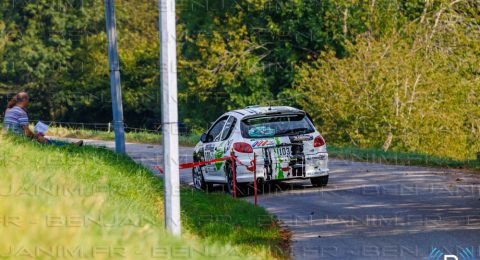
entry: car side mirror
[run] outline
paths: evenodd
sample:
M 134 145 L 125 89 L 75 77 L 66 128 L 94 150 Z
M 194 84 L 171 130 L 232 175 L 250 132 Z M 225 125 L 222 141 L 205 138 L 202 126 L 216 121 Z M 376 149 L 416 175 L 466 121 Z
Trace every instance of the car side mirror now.
M 205 133 L 203 133 L 200 138 L 200 140 L 202 143 L 206 143 L 207 141 L 207 134 Z

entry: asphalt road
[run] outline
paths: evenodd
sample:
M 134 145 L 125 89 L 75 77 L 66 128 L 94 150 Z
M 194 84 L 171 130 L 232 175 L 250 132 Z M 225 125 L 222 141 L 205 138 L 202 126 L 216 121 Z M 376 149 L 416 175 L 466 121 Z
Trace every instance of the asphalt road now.
M 461 259 L 464 249 L 468 248 L 476 258 L 480 260 L 480 176 L 455 170 L 434 169 L 419 167 L 397 166 L 336 160 L 330 160 L 330 184 L 324 188 L 313 188 L 308 181 L 292 181 L 270 186 L 270 192 L 259 196 L 259 204 L 278 217 L 292 232 L 291 256 L 295 259 L 426 259 L 434 247 L 444 254 L 455 254 Z M 162 164 L 161 147 L 157 145 L 135 144 L 127 144 L 127 152 L 132 158 L 148 167 Z M 191 161 L 192 148 L 180 148 L 180 163 Z M 181 170 L 180 179 L 183 184 L 191 185 L 191 170 Z M 86 144 L 100 145 L 113 148 L 113 142 L 95 141 L 86 141 Z M 246 200 L 252 201 L 253 197 L 247 197 Z

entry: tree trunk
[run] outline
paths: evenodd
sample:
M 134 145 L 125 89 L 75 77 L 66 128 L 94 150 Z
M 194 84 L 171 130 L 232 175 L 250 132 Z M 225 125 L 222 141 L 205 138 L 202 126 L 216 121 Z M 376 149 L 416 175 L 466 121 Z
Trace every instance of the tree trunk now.
M 390 131 L 389 133 L 386 140 L 385 141 L 383 146 L 383 150 L 386 152 L 389 148 L 391 144 L 393 137 L 393 135 Z

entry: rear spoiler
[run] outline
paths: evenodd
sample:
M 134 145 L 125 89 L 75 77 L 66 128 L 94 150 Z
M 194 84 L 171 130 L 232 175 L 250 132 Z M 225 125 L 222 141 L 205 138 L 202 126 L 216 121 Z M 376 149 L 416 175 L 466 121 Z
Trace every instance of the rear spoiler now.
M 306 112 L 299 110 L 297 111 L 287 111 L 283 112 L 275 111 L 270 112 L 262 113 L 257 114 L 244 117 L 242 120 L 246 120 L 247 119 L 264 117 L 280 115 L 282 116 L 295 115 L 302 115 L 306 116 L 310 118 Z

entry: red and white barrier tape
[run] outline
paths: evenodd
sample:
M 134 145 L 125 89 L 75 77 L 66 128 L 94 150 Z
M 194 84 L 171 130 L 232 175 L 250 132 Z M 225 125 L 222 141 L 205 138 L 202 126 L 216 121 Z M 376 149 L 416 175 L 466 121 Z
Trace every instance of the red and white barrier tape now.
M 233 157 L 227 156 L 225 157 L 219 158 L 207 161 L 198 162 L 194 162 L 184 163 L 179 165 L 179 169 L 183 169 L 192 168 L 199 166 L 205 165 L 209 164 L 224 161 L 229 160 Z M 163 167 L 162 169 L 161 166 L 157 165 L 156 165 L 152 167 L 158 170 L 162 173 L 164 173 Z
M 192 168 L 213 163 L 229 160 L 233 158 L 234 162 L 247 167 L 248 170 L 253 171 L 254 177 L 254 198 L 255 196 L 254 203 L 255 207 L 257 204 L 257 192 L 256 169 L 256 155 L 254 152 L 254 157 L 253 161 L 250 162 L 250 166 L 245 165 L 238 161 L 235 156 L 232 152 L 232 156 L 227 156 L 207 161 L 199 162 L 194 162 L 184 163 L 179 165 L 179 169 L 183 169 Z M 236 171 L 234 166 L 232 170 L 233 176 L 233 185 L 234 199 L 236 200 L 237 195 L 236 192 Z M 156 165 L 152 168 L 159 170 L 162 175 L 165 171 L 158 165 Z

